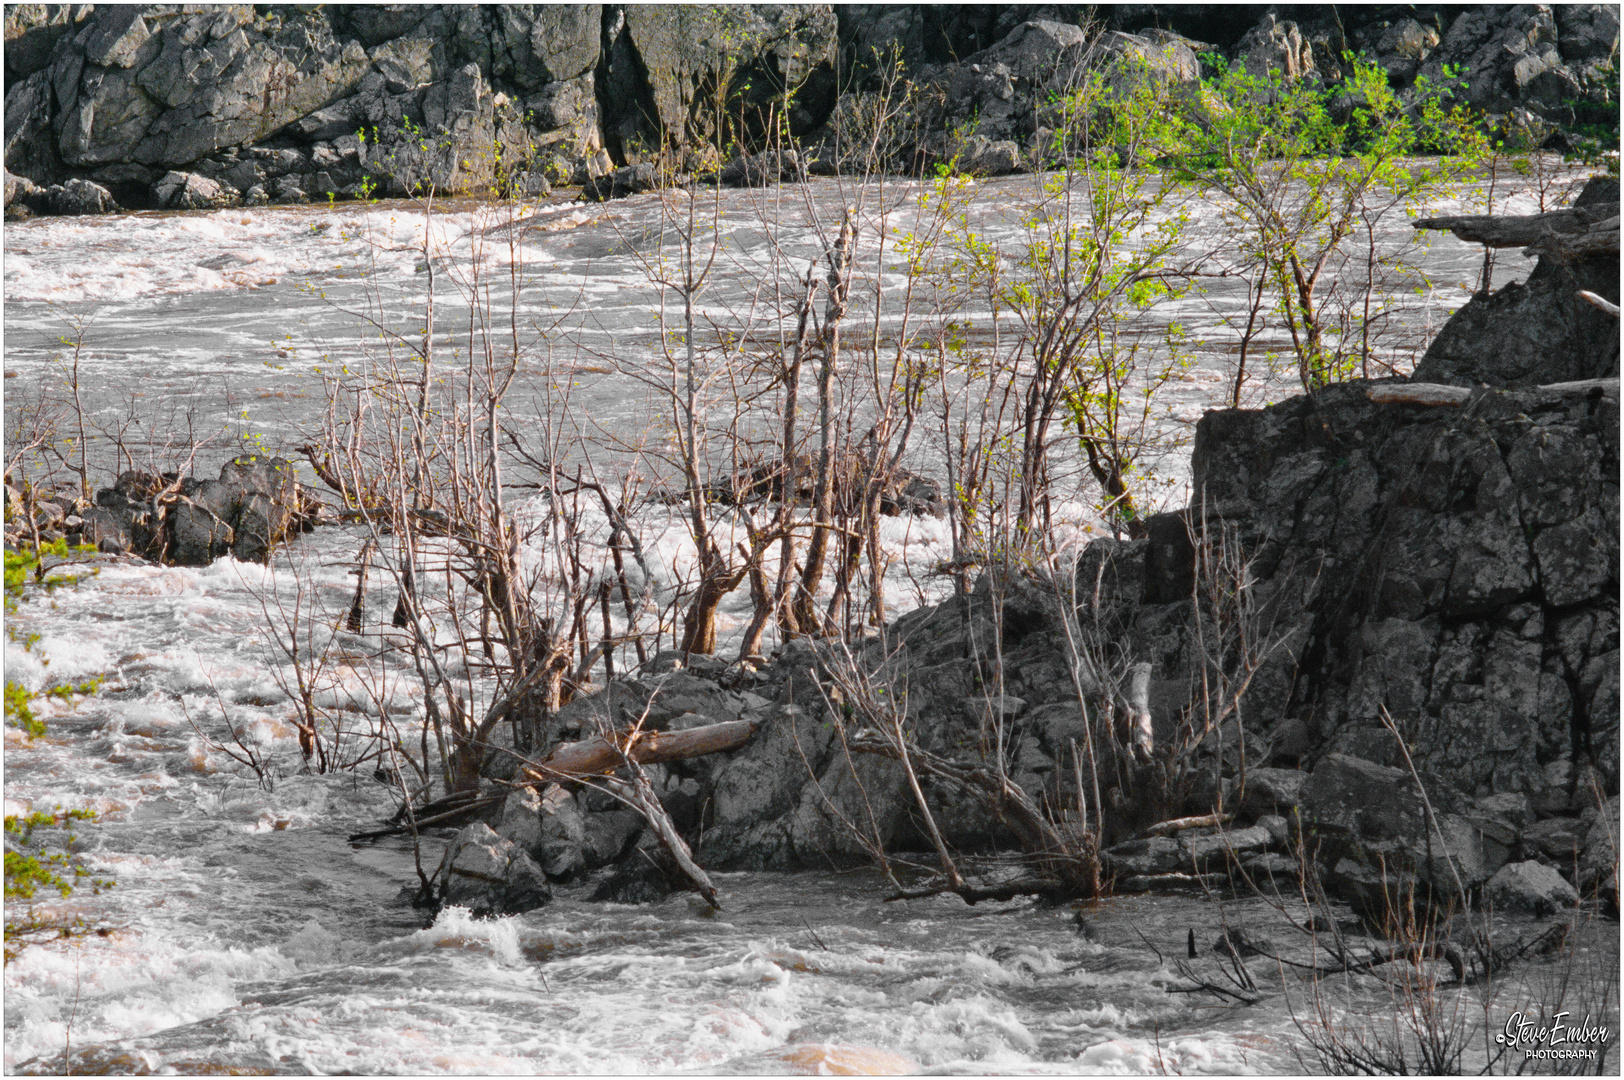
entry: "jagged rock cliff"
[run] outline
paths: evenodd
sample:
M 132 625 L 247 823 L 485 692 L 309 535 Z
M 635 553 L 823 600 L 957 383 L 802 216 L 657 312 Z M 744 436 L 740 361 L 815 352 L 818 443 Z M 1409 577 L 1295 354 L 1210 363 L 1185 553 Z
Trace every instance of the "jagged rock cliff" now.
M 426 179 L 445 189 L 504 187 L 534 192 L 549 183 L 578 183 L 645 162 L 665 144 L 689 174 L 714 170 L 717 144 L 753 145 L 783 108 L 790 136 L 816 146 L 843 98 L 860 99 L 879 56 L 899 55 L 915 82 L 941 90 L 940 105 L 918 115 L 920 145 L 899 164 L 914 168 L 956 153 L 972 172 L 1017 169 L 1040 130 L 1049 81 L 1037 72 L 1063 64 L 1093 8 L 1071 5 L 760 5 L 16 5 L 5 14 L 5 169 L 33 185 L 7 184 L 7 196 L 40 212 L 96 212 L 116 206 L 190 208 L 403 191 Z M 1298 77 L 1335 79 L 1349 49 L 1377 59 L 1401 88 L 1452 65 L 1469 67 L 1469 103 L 1492 120 L 1513 126 L 1572 125 L 1576 109 L 1611 101 L 1607 67 L 1618 48 L 1616 5 L 1350 8 L 1331 18 L 1323 8 L 1123 5 L 1108 9 L 1109 53 L 1142 56 L 1182 82 L 1199 76 L 1197 54 L 1208 51 Z M 727 100 L 724 132 L 707 102 Z

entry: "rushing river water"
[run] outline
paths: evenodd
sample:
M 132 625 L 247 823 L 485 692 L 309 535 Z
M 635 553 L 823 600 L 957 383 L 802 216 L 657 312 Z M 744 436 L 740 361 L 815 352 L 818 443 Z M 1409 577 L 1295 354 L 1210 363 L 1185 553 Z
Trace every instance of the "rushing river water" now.
M 301 773 L 268 617 L 290 594 L 289 564 L 334 607 L 348 604 L 356 536 L 333 527 L 299 542 L 270 569 L 223 560 L 201 570 L 109 561 L 79 585 L 25 599 L 7 621 L 6 676 L 34 689 L 104 675 L 101 691 L 74 704 L 41 703 L 49 734 L 32 740 L 5 728 L 5 809 L 91 808 L 101 820 L 79 827 L 76 848 L 93 871 L 118 883 L 98 896 L 83 888 L 61 905 L 99 932 L 26 949 L 4 969 L 6 1071 L 375 1073 L 921 1071 L 943 1072 L 1288 1072 L 1317 1067 L 1301 1036 L 1308 983 L 1271 972 L 1264 1000 L 1250 1007 L 1172 991 L 1188 984 L 1173 968 L 1193 927 L 1206 943 L 1219 927 L 1218 905 L 1193 897 L 1116 897 L 1079 912 L 1018 901 L 968 908 L 955 898 L 885 905 L 889 885 L 873 873 L 717 874 L 724 909 L 710 914 L 682 895 L 647 908 L 587 903 L 590 885 L 564 886 L 550 907 L 485 923 L 450 908 L 429 925 L 401 897 L 417 880 L 409 843 L 346 844 L 345 836 L 394 811 L 392 791 L 369 773 Z M 79 380 L 87 411 L 154 460 L 177 433 L 221 428 L 284 451 L 321 410 L 313 373 L 359 353 L 358 312 L 406 311 L 422 279 L 419 217 L 399 203 L 45 220 L 5 225 L 5 358 L 8 425 L 38 394 L 60 395 L 76 325 L 84 328 Z M 564 318 L 556 346 L 586 414 L 602 427 L 646 427 L 654 414 L 646 394 L 593 359 L 651 354 L 660 341 L 644 264 L 658 219 L 655 196 L 598 207 L 549 203 L 528 220 L 523 249 L 539 285 L 521 301 L 528 319 Z M 787 223 L 778 240 L 805 264 L 811 240 L 792 225 L 806 205 L 838 207 L 843 193 L 822 180 L 807 188 L 726 195 L 721 220 L 740 253 L 705 301 L 716 319 L 735 318 L 771 254 L 766 220 Z M 1191 423 L 1223 390 L 1227 338 L 1219 319 L 1241 303 L 1230 282 L 1158 315 L 1203 326 L 1211 347 L 1158 401 L 1167 424 Z M 1465 298 L 1482 260 L 1477 249 L 1443 238 L 1420 252 L 1438 287 L 1410 308 L 1410 336 L 1422 336 Z M 944 557 L 942 528 L 926 521 L 898 524 L 886 536 L 906 564 Z M 485 222 L 476 206 L 452 202 L 437 223 L 451 254 L 471 257 Z M 1014 228 L 1002 211 L 1024 180 L 985 182 L 972 203 L 990 234 Z M 331 706 L 386 642 L 376 632 L 337 638 L 344 674 Z M 1281 914 L 1256 900 L 1225 902 L 1223 917 L 1285 940 Z M 263 783 L 226 751 L 232 729 L 270 765 Z M 1585 927 L 1584 950 L 1616 957 L 1617 927 Z M 1521 1002 L 1560 971 L 1547 964 L 1503 998 Z M 404 682 L 374 696 L 409 715 L 415 700 Z M 1352 998 L 1380 1011 L 1387 992 L 1372 978 Z M 91 445 L 92 470 L 114 470 L 108 438 Z M 233 451 L 222 439 L 197 459 L 204 473 Z M 669 565 L 682 559 L 675 529 L 657 544 Z M 1516 257 L 1502 259 L 1500 281 L 1526 272 Z M 1388 243 L 1407 241 L 1408 223 L 1395 218 Z

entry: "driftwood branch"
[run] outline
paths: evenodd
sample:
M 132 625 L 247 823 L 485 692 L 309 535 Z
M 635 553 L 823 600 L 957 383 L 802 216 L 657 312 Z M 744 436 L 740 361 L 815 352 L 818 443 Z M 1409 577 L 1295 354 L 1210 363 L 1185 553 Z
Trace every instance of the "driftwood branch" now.
M 880 754 L 901 761 L 907 759 L 929 775 L 955 782 L 982 801 L 1015 833 L 1025 851 L 1034 856 L 1040 869 L 1054 876 L 1066 891 L 1089 898 L 1097 895 L 1099 865 L 1086 837 L 1074 839 L 1063 836 L 1023 790 L 1009 778 L 984 767 L 961 765 L 927 751 L 911 741 L 900 741 L 872 728 L 852 734 L 847 745 L 854 751 Z M 960 892 L 964 885 L 934 891 Z
M 629 760 L 636 764 L 654 764 L 679 760 L 735 749 L 745 744 L 756 731 L 756 723 L 740 720 L 677 731 L 628 733 L 613 736 L 613 741 L 600 736 L 558 746 L 542 760 L 524 765 L 524 772 L 534 780 L 548 782 L 603 775 L 614 772 Z
M 1233 820 L 1233 814 L 1209 814 L 1168 820 L 1155 824 L 1144 830 L 1143 837 L 1164 836 L 1194 828 L 1224 825 Z
M 677 868 L 713 908 L 721 909 L 716 889 L 706 873 L 693 858 L 692 852 L 677 831 L 641 769 L 634 765 L 627 780 L 614 777 L 603 777 L 597 780 L 613 794 L 639 812 L 656 832 L 662 845 Z
M 1129 673 L 1129 690 L 1127 700 L 1133 749 L 1147 761 L 1154 750 L 1154 733 L 1152 715 L 1149 708 L 1149 685 L 1153 666 L 1147 662 L 1138 662 L 1131 667 Z
M 368 841 L 430 827 L 449 827 L 465 824 L 481 816 L 492 806 L 500 802 L 505 796 L 478 797 L 474 792 L 457 792 L 452 795 L 432 802 L 413 811 L 409 799 L 396 814 L 389 825 L 379 829 L 350 835 L 347 841 L 353 843 Z
M 1577 294 L 1580 298 L 1591 304 L 1607 314 L 1616 318 L 1620 318 L 1620 306 L 1609 301 L 1596 293 L 1586 290 L 1580 290 Z
M 1117 878 L 1113 888 L 1119 893 L 1156 891 L 1182 887 L 1214 888 L 1222 885 L 1227 879 L 1227 875 L 1220 873 L 1193 874 L 1182 872 L 1168 872 L 1158 874 L 1125 876 Z

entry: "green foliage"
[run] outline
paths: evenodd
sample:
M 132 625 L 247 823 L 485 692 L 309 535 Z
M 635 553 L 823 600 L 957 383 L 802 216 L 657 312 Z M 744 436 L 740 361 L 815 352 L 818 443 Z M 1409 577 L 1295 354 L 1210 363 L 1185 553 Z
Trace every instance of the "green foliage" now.
M 87 885 L 97 894 L 115 884 L 112 880 L 97 878 L 66 850 L 78 839 L 71 830 L 75 822 L 94 822 L 98 817 L 92 810 L 77 809 L 4 816 L 4 896 L 6 903 L 4 960 L 11 961 L 24 945 L 34 941 L 72 936 L 85 930 L 82 919 L 38 911 L 33 905 L 41 893 L 54 893 L 61 898 L 69 897 L 79 886 Z M 36 837 L 36 831 L 53 831 L 61 828 L 69 831 L 59 840 L 48 841 Z
M 1380 66 L 1349 54 L 1350 74 L 1342 83 L 1327 87 L 1213 62 L 1215 73 L 1168 115 L 1156 156 L 1170 180 L 1194 185 L 1216 196 L 1241 257 L 1267 289 L 1274 315 L 1289 332 L 1301 382 L 1310 391 L 1350 376 L 1369 355 L 1369 337 L 1363 319 L 1345 305 L 1333 312 L 1326 307 L 1334 278 L 1352 240 L 1373 234 L 1381 218 L 1389 212 L 1414 213 L 1474 169 L 1489 147 L 1464 104 L 1451 104 L 1458 81 L 1451 70 L 1440 80 L 1417 79 L 1409 103 L 1400 98 Z
M 42 721 L 38 719 L 32 708 L 32 704 L 37 695 L 29 691 L 18 681 L 7 679 L 4 686 L 4 719 L 7 724 L 21 729 L 31 738 L 43 735 L 46 729 Z
M 1037 525 L 1047 499 L 1046 432 L 1052 421 L 1069 425 L 1102 492 L 1099 507 L 1122 528 L 1134 527 L 1149 483 L 1147 460 L 1170 447 L 1154 421 L 1152 394 L 1191 364 L 1182 328 L 1174 324 L 1157 340 L 1146 340 L 1133 332 L 1140 311 L 1186 293 L 1192 269 L 1182 264 L 1189 221 L 1180 204 L 1186 193 L 1135 165 L 1176 136 L 1172 87 L 1145 72 L 1091 71 L 1046 104 L 1044 122 L 1056 131 L 1053 153 L 1060 167 L 1040 180 L 1013 241 L 995 241 L 970 229 L 962 212 L 952 238 L 953 255 L 936 269 L 946 288 L 980 294 L 998 318 L 1014 322 L 1009 358 L 1013 377 L 1032 380 L 1022 389 L 1022 526 Z M 935 180 L 934 197 L 940 202 L 962 195 L 949 167 Z
M 52 543 L 4 552 L 4 606 L 7 614 L 15 613 L 19 601 L 31 585 L 48 593 L 65 586 L 73 586 L 95 572 L 55 577 L 48 576 L 60 566 L 77 564 L 98 553 L 93 545 L 80 545 L 70 548 L 64 537 Z
M 5 853 L 4 896 L 6 900 L 33 898 L 39 888 L 54 889 L 62 896 L 71 895 L 74 884 L 89 874 L 83 867 L 71 863 L 68 855 L 60 852 L 41 851 L 37 856 L 10 849 L 13 843 L 25 847 L 31 843 L 36 829 L 63 826 L 73 821 L 94 820 L 93 812 L 86 810 L 71 810 L 52 814 L 35 812 L 25 816 L 5 816 L 4 826 L 8 847 Z M 65 878 L 57 871 L 66 871 L 70 877 Z M 70 833 L 67 838 L 70 843 L 76 838 Z

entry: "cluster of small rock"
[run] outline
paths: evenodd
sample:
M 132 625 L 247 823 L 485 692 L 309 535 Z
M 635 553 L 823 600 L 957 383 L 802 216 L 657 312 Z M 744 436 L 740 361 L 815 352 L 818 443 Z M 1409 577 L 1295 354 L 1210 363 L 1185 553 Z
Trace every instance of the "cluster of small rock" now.
M 1442 776 L 1424 775 L 1426 802 L 1408 771 L 1330 752 L 1310 771 L 1269 768 L 1250 769 L 1244 780 L 1225 783 L 1234 822 L 1190 829 L 1175 837 L 1152 837 L 1119 844 L 1105 853 L 1120 892 L 1165 888 L 1171 875 L 1218 874 L 1269 891 L 1276 888 L 1293 895 L 1305 864 L 1314 866 L 1328 894 L 1344 900 L 1379 926 L 1411 896 L 1453 898 L 1463 888 L 1503 916 L 1543 918 L 1578 903 L 1581 895 L 1599 897 L 1612 912 L 1618 911 L 1617 854 L 1620 803 L 1617 794 L 1598 804 L 1595 792 L 1578 792 L 1556 817 L 1537 814 L 1529 797 L 1517 792 L 1472 800 Z
M 7 517 L 5 535 L 7 545 L 65 540 L 72 546 L 86 545 L 108 554 L 130 554 L 174 565 L 203 566 L 227 554 L 244 561 L 267 562 L 274 547 L 315 528 L 320 504 L 294 480 L 293 464 L 284 459 L 255 456 L 236 459 L 223 465 L 218 479 L 206 480 L 167 474 L 159 476 L 132 469 L 119 477 L 113 487 L 98 489 L 93 500 L 83 499 L 74 490 L 30 491 L 28 498 L 8 485 L 6 489 Z

